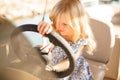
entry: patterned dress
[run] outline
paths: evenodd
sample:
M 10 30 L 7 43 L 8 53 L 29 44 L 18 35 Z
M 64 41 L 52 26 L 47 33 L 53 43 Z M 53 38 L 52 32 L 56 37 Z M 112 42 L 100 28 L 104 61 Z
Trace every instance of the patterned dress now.
M 93 80 L 92 74 L 90 70 L 89 65 L 86 61 L 82 55 L 81 55 L 76 59 L 75 64 L 75 68 L 71 75 L 68 76 L 64 78 L 59 79 L 61 80 Z M 55 65 L 63 60 L 67 58 L 67 56 L 64 51 L 64 50 L 61 49 L 63 48 L 56 46 L 52 49 L 52 54 L 53 54 L 51 59 L 50 62 L 51 65 Z M 69 42 L 69 43 L 72 48 L 74 52 L 74 54 L 77 52 L 81 44 L 82 45 L 86 45 L 87 41 L 82 39 L 76 43 Z

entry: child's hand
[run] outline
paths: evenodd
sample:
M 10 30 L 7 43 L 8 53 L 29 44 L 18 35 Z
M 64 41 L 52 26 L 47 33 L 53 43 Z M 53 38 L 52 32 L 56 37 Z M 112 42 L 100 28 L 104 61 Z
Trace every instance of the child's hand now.
M 45 70 L 49 71 L 53 71 L 53 66 L 51 65 L 46 65 Z
M 53 71 L 60 72 L 58 71 L 57 70 L 56 68 L 58 67 L 54 66 L 53 66 L 49 64 L 47 66 L 46 64 L 45 70 L 49 71 Z
M 46 65 L 46 68 L 44 68 L 48 71 L 53 71 L 60 72 L 68 69 L 69 67 L 69 59 L 66 59 L 61 62 L 53 66 L 50 64 Z
M 53 27 L 49 24 L 46 22 L 42 21 L 38 24 L 37 29 L 39 32 L 39 33 L 45 35 L 43 34 L 47 34 L 50 33 L 53 29 Z
M 54 46 L 52 43 L 50 43 L 46 45 L 41 47 L 41 49 L 40 47 L 41 52 L 50 53 L 52 49 Z

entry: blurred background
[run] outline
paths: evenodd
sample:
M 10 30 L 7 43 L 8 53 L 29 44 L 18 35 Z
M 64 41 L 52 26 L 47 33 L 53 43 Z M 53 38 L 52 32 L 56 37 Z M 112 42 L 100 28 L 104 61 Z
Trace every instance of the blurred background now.
M 42 16 L 44 12 L 44 9 L 46 13 L 49 13 L 52 8 L 55 4 L 55 3 L 59 1 L 60 0 L 33 0 L 35 1 L 31 0 L 0 0 L 0 16 L 6 17 L 7 18 L 15 22 L 21 21 L 21 19 L 29 18 L 33 18 L 37 16 L 39 18 L 40 21 L 40 18 L 38 16 Z M 81 0 L 81 1 L 85 7 L 90 16 L 94 17 L 95 18 L 101 18 L 105 17 L 105 21 L 106 19 L 109 20 L 110 20 L 112 16 L 113 16 L 115 12 L 119 11 L 119 7 L 117 11 L 116 7 L 120 4 L 120 0 Z
M 23 24 L 37 24 L 42 20 L 43 16 L 45 21 L 50 23 L 49 17 L 49 13 L 54 5 L 60 0 L 0 0 L 0 16 L 8 19 L 12 21 L 16 26 L 16 27 Z M 82 3 L 86 11 L 91 18 L 95 18 L 96 19 L 107 22 L 111 22 L 114 26 L 115 31 L 116 41 L 114 53 L 115 55 L 112 56 L 109 64 L 108 65 L 109 70 L 107 72 L 105 76 L 107 78 L 112 78 L 106 80 L 116 80 L 119 76 L 120 74 L 118 70 L 119 70 L 119 66 L 120 64 L 118 64 L 120 52 L 119 47 L 120 47 L 119 43 L 120 45 L 120 0 L 81 0 Z M 30 33 L 26 33 L 28 34 L 25 34 L 29 39 L 32 44 L 34 45 L 43 44 L 43 42 L 41 38 L 41 35 Z M 114 58 L 114 62 L 113 60 Z M 120 80 L 119 78 L 118 80 Z

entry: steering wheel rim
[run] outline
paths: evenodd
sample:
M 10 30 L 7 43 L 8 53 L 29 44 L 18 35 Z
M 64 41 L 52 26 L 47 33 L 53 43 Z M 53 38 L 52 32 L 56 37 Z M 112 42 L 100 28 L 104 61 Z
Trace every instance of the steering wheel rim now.
M 66 71 L 58 72 L 52 71 L 54 75 L 55 73 L 56 77 L 61 78 L 65 77 L 69 75 L 73 72 L 75 64 L 75 61 L 73 57 L 73 51 L 71 47 L 69 45 L 60 35 L 55 32 L 50 32 L 49 34 L 45 34 L 45 36 L 46 36 L 50 39 L 48 40 L 54 44 L 54 45 L 62 47 L 63 51 L 64 50 L 68 57 L 70 62 L 69 69 L 65 70 Z M 19 33 L 27 31 L 37 32 L 38 33 L 37 29 L 37 25 L 33 24 L 25 24 L 23 25 L 22 25 L 16 28 L 15 29 L 12 34 L 11 37 L 11 39 L 18 35 Z M 40 55 L 42 55 L 41 53 Z

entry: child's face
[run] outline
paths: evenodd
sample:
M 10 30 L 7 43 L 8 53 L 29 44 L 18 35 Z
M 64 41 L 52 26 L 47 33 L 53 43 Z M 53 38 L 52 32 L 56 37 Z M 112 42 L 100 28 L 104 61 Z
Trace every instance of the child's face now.
M 71 26 L 71 20 L 69 16 L 65 16 L 64 14 L 60 16 L 59 21 L 57 21 L 56 28 L 57 30 L 60 34 L 61 35 L 67 40 L 70 41 L 72 41 L 72 39 L 74 35 L 74 31 L 72 27 Z

